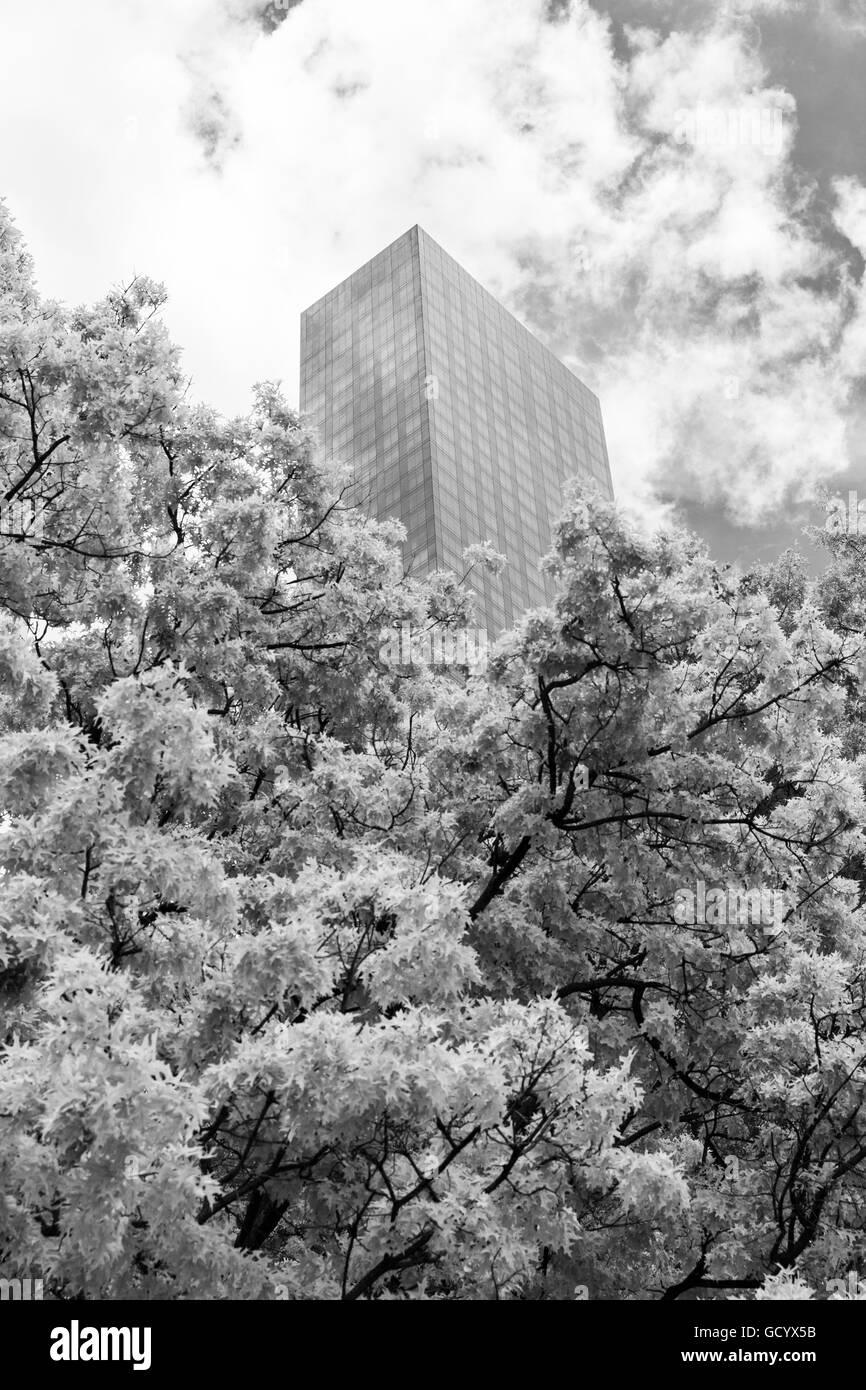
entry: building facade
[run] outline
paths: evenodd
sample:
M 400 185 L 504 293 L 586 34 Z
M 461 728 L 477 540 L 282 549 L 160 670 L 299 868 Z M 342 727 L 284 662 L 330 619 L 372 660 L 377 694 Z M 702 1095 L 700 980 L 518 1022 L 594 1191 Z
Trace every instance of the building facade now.
M 416 574 L 443 567 L 464 574 L 463 549 L 487 540 L 509 560 L 499 577 L 474 569 L 466 582 L 477 592 L 478 619 L 494 635 L 550 596 L 550 584 L 538 570 L 538 559 L 549 550 L 566 480 L 575 477 L 594 482 L 604 495 L 613 496 L 599 401 L 590 390 L 417 225 L 306 310 L 302 314 L 300 408 L 317 428 L 324 448 L 355 466 L 354 498 L 377 518 L 397 517 L 406 526 L 405 563 Z

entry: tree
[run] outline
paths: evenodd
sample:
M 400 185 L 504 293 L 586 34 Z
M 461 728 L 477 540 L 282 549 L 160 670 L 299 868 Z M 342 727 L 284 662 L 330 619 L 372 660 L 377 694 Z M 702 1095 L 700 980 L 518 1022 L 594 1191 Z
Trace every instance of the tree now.
M 274 385 L 259 386 L 250 415 L 230 422 L 188 403 L 176 355 L 159 320 L 163 290 L 141 279 L 88 312 L 42 302 L 17 234 L 6 216 L 0 226 L 0 429 L 4 499 L 24 505 L 0 538 L 0 720 L 0 1164 L 6 1201 L 0 1220 L 1 1273 L 35 1275 L 62 1297 L 527 1298 L 703 1296 L 801 1275 L 810 1288 L 851 1266 L 862 1226 L 864 950 L 857 871 L 863 815 L 862 767 L 843 736 L 862 674 L 863 626 L 838 624 L 805 592 L 785 615 L 760 579 L 739 586 L 682 534 L 642 539 L 598 498 L 571 498 L 550 561 L 559 597 L 501 640 L 486 673 L 393 666 L 382 658 L 381 631 L 407 621 L 456 629 L 470 620 L 469 598 L 453 576 L 414 580 L 402 573 L 398 527 L 369 522 L 346 502 L 347 471 L 325 458 Z M 722 892 L 701 920 L 678 920 L 678 892 Z M 764 888 L 778 913 L 755 922 L 750 894 Z

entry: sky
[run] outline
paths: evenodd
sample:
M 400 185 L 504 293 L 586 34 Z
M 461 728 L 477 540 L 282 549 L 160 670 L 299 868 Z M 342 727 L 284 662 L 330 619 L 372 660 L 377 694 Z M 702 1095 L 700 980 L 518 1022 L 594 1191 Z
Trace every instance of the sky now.
M 230 414 L 247 409 L 254 381 L 278 378 L 296 405 L 301 310 L 415 223 L 419 223 L 585 380 L 601 399 L 616 496 L 647 524 L 683 519 L 726 561 L 768 560 L 824 516 L 825 495 L 866 490 L 866 140 L 866 0 L 353 0 L 44 0 L 35 8 L 0 0 L 0 191 L 33 252 L 42 293 L 72 303 L 92 301 L 141 272 L 165 283 L 170 295 L 166 316 L 197 397 Z

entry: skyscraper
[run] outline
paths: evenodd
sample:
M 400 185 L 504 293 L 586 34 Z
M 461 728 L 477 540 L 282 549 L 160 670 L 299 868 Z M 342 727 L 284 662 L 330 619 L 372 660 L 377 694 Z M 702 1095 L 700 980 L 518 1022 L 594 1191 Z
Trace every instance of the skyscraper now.
M 355 498 L 378 518 L 398 517 L 407 529 L 405 560 L 417 574 L 441 567 L 464 573 L 463 548 L 488 539 L 510 562 L 498 578 L 475 570 L 468 581 L 478 594 L 478 617 L 493 635 L 549 596 L 549 586 L 538 570 L 538 559 L 549 549 L 565 481 L 574 475 L 592 481 L 609 496 L 612 490 L 599 402 L 592 392 L 417 225 L 302 313 L 300 406 L 317 427 L 324 448 L 355 465 Z

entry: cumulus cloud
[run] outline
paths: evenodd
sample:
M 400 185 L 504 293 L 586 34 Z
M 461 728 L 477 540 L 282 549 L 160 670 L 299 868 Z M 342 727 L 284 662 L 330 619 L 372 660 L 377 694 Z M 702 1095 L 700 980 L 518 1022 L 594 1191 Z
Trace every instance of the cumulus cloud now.
M 217 87 L 197 82 L 187 109 L 188 120 L 195 138 L 199 141 L 206 162 L 214 171 L 221 172 L 226 158 L 243 143 L 239 121 L 228 105 L 223 95 Z
M 190 96 L 184 111 L 189 130 L 199 144 L 204 160 L 212 171 L 220 173 L 227 158 L 241 146 L 243 140 L 241 122 L 227 95 L 231 83 L 226 60 L 230 53 L 235 64 L 239 54 L 246 54 L 261 33 L 268 35 L 275 32 L 302 0 L 216 0 L 212 7 L 198 13 L 190 26 L 187 41 L 178 57 L 190 75 Z
M 22 150 L 13 152 L 10 197 L 53 293 L 101 289 L 106 266 L 152 271 L 171 287 L 172 320 L 199 392 L 229 409 L 244 406 L 249 381 L 280 374 L 294 396 L 300 309 L 417 221 L 558 351 L 601 396 L 616 487 L 649 515 L 677 501 L 723 505 L 734 519 L 756 522 L 784 504 L 806 502 L 831 475 L 856 462 L 866 335 L 863 294 L 864 190 L 852 178 L 834 183 L 830 209 L 796 165 L 797 110 L 792 96 L 767 73 L 753 18 L 794 0 L 671 5 L 633 0 L 627 25 L 582 0 L 363 0 L 310 0 L 278 7 L 247 0 L 153 6 L 92 0 L 104 43 L 135 44 L 128 80 L 90 62 L 85 50 L 87 22 L 59 0 L 47 0 L 62 44 L 88 69 L 76 96 L 79 127 L 95 132 L 102 161 L 86 190 L 44 132 L 35 147 L 48 180 L 36 180 Z M 36 101 L 17 72 L 13 42 L 10 70 L 17 119 L 40 121 Z M 89 227 L 48 230 L 58 189 Z M 69 65 L 48 62 L 62 100 Z M 135 142 L 123 130 L 129 120 L 139 125 Z

